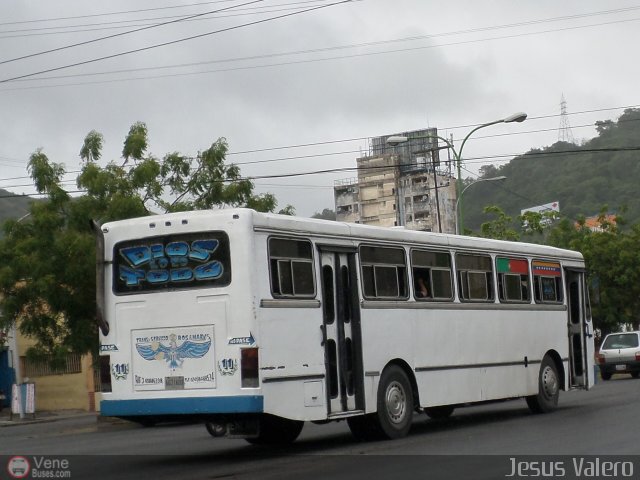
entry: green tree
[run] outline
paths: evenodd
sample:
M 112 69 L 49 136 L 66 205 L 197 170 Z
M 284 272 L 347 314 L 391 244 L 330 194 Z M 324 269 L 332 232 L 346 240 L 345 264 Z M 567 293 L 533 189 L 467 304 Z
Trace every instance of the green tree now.
M 0 250 L 5 260 L 0 268 L 0 307 L 3 313 L 0 326 L 7 326 L 19 319 L 21 332 L 37 340 L 31 355 L 43 355 L 61 362 L 68 352 L 83 353 L 97 349 L 97 335 L 95 293 L 95 240 L 89 224 L 90 218 L 102 222 L 147 215 L 155 211 L 165 212 L 242 206 L 264 211 L 274 211 L 278 202 L 272 194 L 254 195 L 252 182 L 241 177 L 239 167 L 225 163 L 228 144 L 222 137 L 192 158 L 175 152 L 167 155 L 161 161 L 147 154 L 148 142 L 146 124 L 137 121 L 131 128 L 125 140 L 122 154 L 124 163 L 109 162 L 104 168 L 96 163 L 102 156 L 103 136 L 94 130 L 88 133 L 80 150 L 82 168 L 76 184 L 87 192 L 81 197 L 73 198 L 62 188 L 62 179 L 66 172 L 63 165 L 53 162 L 39 149 L 32 154 L 29 163 L 29 171 L 38 192 L 47 198 L 31 204 L 29 215 L 19 220 L 9 220 L 4 225 L 5 236 L 0 242 Z M 292 205 L 283 209 L 294 214 Z
M 618 217 L 615 223 L 607 221 L 604 208 L 599 217 L 601 227 L 600 231 L 593 231 L 586 227 L 584 217 L 575 222 L 563 218 L 550 232 L 548 240 L 554 246 L 576 250 L 583 254 L 588 270 L 588 280 L 590 285 L 594 325 L 605 334 L 620 329 L 622 325 L 633 325 L 635 329 L 640 328 L 640 224 L 624 230 L 618 226 L 624 224 L 624 218 Z
M 517 231 L 512 227 L 513 219 L 509 216 L 499 207 L 494 205 L 485 207 L 482 213 L 494 215 L 495 219 L 482 223 L 479 236 L 486 238 L 490 238 L 503 240 L 518 241 L 520 237 Z

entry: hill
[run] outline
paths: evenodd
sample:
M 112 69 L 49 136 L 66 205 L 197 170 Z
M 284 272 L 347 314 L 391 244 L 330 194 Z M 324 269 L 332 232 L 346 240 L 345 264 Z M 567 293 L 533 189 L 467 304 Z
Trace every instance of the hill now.
M 0 189 L 0 224 L 2 224 L 9 219 L 17 219 L 25 215 L 29 212 L 29 205 L 34 199 L 27 196 L 17 195 L 4 189 Z M 0 236 L 2 233 L 0 230 Z
M 598 136 L 581 145 L 559 142 L 543 149 L 534 149 L 500 167 L 486 166 L 481 169 L 481 178 L 489 178 L 497 176 L 507 176 L 506 180 L 498 182 L 485 182 L 468 190 L 463 199 L 465 228 L 477 231 L 481 223 L 491 219 L 481 211 L 486 205 L 497 205 L 515 219 L 522 209 L 559 201 L 561 215 L 573 219 L 580 215 L 589 216 L 598 214 L 604 204 L 608 205 L 610 213 L 619 213 L 626 208 L 625 218 L 631 223 L 640 222 L 640 196 L 637 191 L 640 181 L 640 109 L 628 109 L 615 122 L 611 120 L 596 122 Z

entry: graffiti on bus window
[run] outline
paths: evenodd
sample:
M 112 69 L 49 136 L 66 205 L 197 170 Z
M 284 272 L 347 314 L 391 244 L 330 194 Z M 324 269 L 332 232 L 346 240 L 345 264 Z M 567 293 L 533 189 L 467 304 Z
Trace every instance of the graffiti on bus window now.
M 145 282 L 151 285 L 205 281 L 218 279 L 223 273 L 223 266 L 220 261 L 211 259 L 213 254 L 219 246 L 219 239 L 204 239 L 191 242 L 183 241 L 174 241 L 166 244 L 160 243 L 123 247 L 119 249 L 119 254 L 126 263 L 119 266 L 119 278 L 128 287 L 136 287 Z

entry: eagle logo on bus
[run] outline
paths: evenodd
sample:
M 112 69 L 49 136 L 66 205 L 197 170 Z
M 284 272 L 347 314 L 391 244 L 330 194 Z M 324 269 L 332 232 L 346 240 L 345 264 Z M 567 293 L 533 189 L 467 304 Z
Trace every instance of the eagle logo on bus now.
M 137 343 L 136 348 L 141 357 L 148 361 L 161 360 L 166 361 L 172 370 L 182 367 L 183 363 L 186 358 L 201 358 L 208 353 L 211 346 L 211 338 L 203 342 L 198 342 L 187 340 L 178 345 L 177 340 L 177 335 L 171 334 L 169 337 L 169 345 L 159 342 L 147 343 L 145 344 Z

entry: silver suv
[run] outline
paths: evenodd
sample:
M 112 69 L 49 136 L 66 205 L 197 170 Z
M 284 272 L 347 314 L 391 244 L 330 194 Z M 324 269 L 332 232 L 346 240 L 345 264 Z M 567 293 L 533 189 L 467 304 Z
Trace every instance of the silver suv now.
M 600 348 L 597 359 L 600 369 L 602 380 L 609 380 L 613 374 L 620 373 L 628 373 L 634 378 L 640 377 L 640 331 L 629 332 L 613 333 L 606 336 Z

